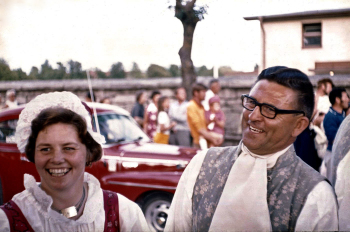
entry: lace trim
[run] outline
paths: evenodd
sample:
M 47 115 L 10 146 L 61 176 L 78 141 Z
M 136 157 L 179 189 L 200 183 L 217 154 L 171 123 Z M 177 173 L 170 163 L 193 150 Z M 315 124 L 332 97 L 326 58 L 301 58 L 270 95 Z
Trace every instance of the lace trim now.
M 24 174 L 24 185 L 27 191 L 31 193 L 31 197 L 26 198 L 30 201 L 29 204 L 36 208 L 39 213 L 45 218 L 47 218 L 55 224 L 59 223 L 63 223 L 71 222 L 71 220 L 66 218 L 62 215 L 50 208 L 53 202 L 51 196 L 47 195 L 38 185 L 34 177 L 28 174 Z M 81 224 L 90 223 L 94 222 L 98 214 L 103 207 L 103 203 L 102 199 L 103 197 L 102 190 L 98 181 L 95 177 L 88 173 L 84 173 L 84 182 L 88 182 L 88 198 L 85 204 L 83 215 L 79 219 L 75 221 L 77 224 Z
M 53 92 L 51 93 L 41 94 L 28 103 L 22 111 L 19 117 L 16 130 L 15 139 L 19 150 L 23 153 L 29 137 L 31 133 L 31 123 L 43 109 L 54 107 L 62 107 L 73 111 L 83 117 L 86 121 L 90 116 L 88 112 L 85 108 L 80 99 L 74 94 L 70 92 Z M 93 132 L 92 128 L 91 123 L 87 123 L 87 130 L 96 142 L 101 145 L 105 142 L 105 138 L 101 135 L 95 132 Z

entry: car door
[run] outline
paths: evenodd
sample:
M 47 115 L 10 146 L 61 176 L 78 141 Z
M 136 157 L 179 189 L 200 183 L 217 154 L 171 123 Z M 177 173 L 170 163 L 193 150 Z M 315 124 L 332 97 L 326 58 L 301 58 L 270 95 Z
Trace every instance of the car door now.
M 0 184 L 0 195 L 2 198 L 3 203 L 8 201 L 16 194 L 24 190 L 24 174 L 27 173 L 32 175 L 36 177 L 37 181 L 39 181 L 39 177 L 36 170 L 35 165 L 29 161 L 23 153 L 20 153 L 14 140 L 14 136 L 17 123 L 18 119 L 18 115 L 14 115 L 14 117 L 3 120 L 0 117 Z

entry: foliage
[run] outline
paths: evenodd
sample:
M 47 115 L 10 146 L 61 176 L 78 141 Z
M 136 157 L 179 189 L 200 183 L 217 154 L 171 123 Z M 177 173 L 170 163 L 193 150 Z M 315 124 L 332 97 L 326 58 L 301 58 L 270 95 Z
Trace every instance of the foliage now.
M 170 64 L 169 72 L 172 77 L 176 77 L 181 76 L 181 72 L 178 66 L 173 64 L 171 66 Z
M 150 77 L 169 77 L 171 76 L 168 70 L 161 66 L 154 64 L 152 64 L 148 67 L 147 72 L 147 76 Z
M 233 72 L 234 74 L 234 72 L 230 66 L 222 66 L 220 67 L 219 68 L 219 75 L 220 77 L 224 76 L 228 76 L 232 74 Z
M 196 0 L 176 0 L 176 4 L 175 6 L 171 4 L 167 7 L 170 9 L 175 9 L 175 17 L 182 21 L 185 21 L 189 19 L 192 20 L 195 18 L 199 21 L 203 20 L 204 19 L 204 15 L 207 14 L 208 5 L 198 5 L 196 4 Z M 191 17 L 187 16 L 191 15 Z
M 130 77 L 139 78 L 143 78 L 145 77 L 141 71 L 137 63 L 135 62 L 133 62 L 133 65 L 131 70 L 129 74 Z
M 4 59 L 0 58 L 0 80 L 14 80 L 15 77 L 6 61 Z
M 206 69 L 208 68 L 204 65 L 198 68 L 197 69 L 197 75 L 200 76 L 211 76 L 212 78 L 213 74 L 213 68 L 211 69 Z
M 96 71 L 95 69 L 98 78 L 101 79 L 106 79 L 107 77 L 106 73 L 97 68 L 96 67 Z
M 27 76 L 28 75 L 24 72 L 23 72 L 21 68 L 19 68 L 12 71 L 15 81 L 16 80 L 23 80 L 28 79 Z
M 126 75 L 123 64 L 120 62 L 113 64 L 110 71 L 110 76 L 108 77 L 113 78 L 125 78 L 126 76 Z
M 86 79 L 86 72 L 83 71 L 81 63 L 76 61 L 70 60 L 69 62 L 68 60 L 69 69 L 69 73 L 70 79 Z
M 86 72 L 83 70 L 80 62 L 72 60 L 67 61 L 67 67 L 61 62 L 57 62 L 56 68 L 52 67 L 48 60 L 45 60 L 40 69 L 33 65 L 28 75 L 20 68 L 12 70 L 4 59 L 0 58 L 0 81 L 11 80 L 47 80 L 78 79 L 86 79 Z M 128 74 L 128 76 L 134 78 L 173 77 L 177 77 L 181 76 L 181 68 L 177 65 L 173 64 L 166 68 L 152 63 L 147 69 L 147 73 L 143 73 L 136 62 L 134 62 L 131 70 Z M 126 78 L 126 73 L 123 65 L 120 61 L 111 66 L 110 73 L 106 73 L 97 68 L 92 72 L 90 72 L 91 77 L 99 79 L 116 78 Z M 213 72 L 205 66 L 195 68 L 199 76 L 212 76 Z
M 29 74 L 30 79 L 35 79 L 33 80 L 38 79 L 39 73 L 39 69 L 36 67 L 34 66 L 33 65 Z

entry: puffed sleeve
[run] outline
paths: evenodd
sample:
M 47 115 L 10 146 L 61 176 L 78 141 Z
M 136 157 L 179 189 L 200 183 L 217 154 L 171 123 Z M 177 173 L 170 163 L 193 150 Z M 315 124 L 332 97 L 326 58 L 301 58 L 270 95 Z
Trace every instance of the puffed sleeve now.
M 142 212 L 139 206 L 134 202 L 128 199 L 122 195 L 118 194 L 119 207 L 119 211 L 120 229 L 123 232 L 127 232 L 146 231 L 150 231 L 150 230 L 147 223 L 143 213 Z
M 302 210 L 297 221 L 295 231 L 338 231 L 338 224 L 337 203 L 334 192 L 330 184 L 326 181 L 322 181 L 314 187 L 314 188 L 309 194 Z
M 10 232 L 9 222 L 7 217 L 5 213 L 1 208 L 0 210 L 0 231 L 3 232 Z
M 167 222 L 165 227 L 165 231 L 192 231 L 192 197 L 194 185 L 196 181 L 198 175 L 204 159 L 207 152 L 207 150 L 203 150 L 196 155 L 190 162 L 183 173 L 180 179 L 173 199 L 171 205 L 168 216 Z

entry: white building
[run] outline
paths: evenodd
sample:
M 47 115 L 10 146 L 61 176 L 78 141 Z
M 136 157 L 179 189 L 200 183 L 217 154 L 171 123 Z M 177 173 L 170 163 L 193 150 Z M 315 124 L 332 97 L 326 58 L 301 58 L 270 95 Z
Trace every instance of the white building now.
M 322 74 L 330 73 L 331 70 L 335 74 L 350 73 L 350 8 L 345 9 L 312 11 L 275 15 L 248 17 L 244 17 L 245 20 L 259 20 L 261 26 L 262 48 L 262 57 L 260 67 L 265 68 L 277 65 L 281 65 L 290 67 L 297 68 L 309 75 Z

